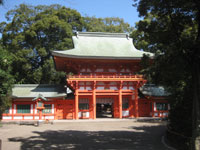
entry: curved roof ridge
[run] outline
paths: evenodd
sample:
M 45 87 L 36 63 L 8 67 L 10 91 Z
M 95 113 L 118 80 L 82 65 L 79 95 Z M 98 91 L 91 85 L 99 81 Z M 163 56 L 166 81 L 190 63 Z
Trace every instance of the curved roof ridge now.
M 95 37 L 109 37 L 124 38 L 129 38 L 129 34 L 127 33 L 117 33 L 103 32 L 76 32 L 76 36 L 80 36 Z

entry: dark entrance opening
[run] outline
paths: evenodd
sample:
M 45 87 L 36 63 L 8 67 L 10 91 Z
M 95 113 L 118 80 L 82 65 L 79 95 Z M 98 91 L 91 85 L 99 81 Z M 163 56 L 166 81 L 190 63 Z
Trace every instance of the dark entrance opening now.
M 113 118 L 113 108 L 112 103 L 99 103 L 101 104 L 97 103 L 96 108 L 96 117 L 99 118 Z
M 100 96 L 102 97 L 97 97 L 96 102 L 96 117 L 99 118 L 113 118 L 114 116 L 114 108 L 113 110 L 114 106 L 113 108 L 114 104 L 114 98 L 112 97 Z

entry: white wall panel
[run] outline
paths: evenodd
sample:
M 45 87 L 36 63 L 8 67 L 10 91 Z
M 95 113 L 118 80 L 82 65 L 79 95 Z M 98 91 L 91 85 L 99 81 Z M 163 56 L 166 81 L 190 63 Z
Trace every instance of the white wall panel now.
M 12 105 L 9 109 L 9 114 L 12 114 Z
M 22 119 L 24 117 L 20 116 L 14 116 L 14 119 Z
M 12 113 L 16 114 L 16 104 L 14 104 L 14 112 Z
M 33 109 L 33 104 L 31 104 L 31 113 L 32 115 L 34 110 Z
M 24 116 L 24 119 L 31 120 L 33 119 L 33 116 Z
M 12 118 L 12 116 L 3 116 L 2 119 L 5 120 L 11 120 Z
M 52 114 L 54 114 L 54 104 L 52 104 Z
M 128 110 L 126 111 L 122 111 L 122 116 L 129 116 L 129 111 Z
M 54 119 L 54 116 L 45 116 L 45 119 Z

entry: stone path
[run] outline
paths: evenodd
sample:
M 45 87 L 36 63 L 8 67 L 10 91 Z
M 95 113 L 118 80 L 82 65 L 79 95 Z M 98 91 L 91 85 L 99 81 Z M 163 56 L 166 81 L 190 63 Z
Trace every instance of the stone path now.
M 161 141 L 166 129 L 165 123 L 138 122 L 131 120 L 121 120 L 115 121 L 109 120 L 105 121 L 101 120 L 102 121 L 72 121 L 68 122 L 62 121 L 58 122 L 54 122 L 54 124 L 43 124 L 38 127 L 31 125 L 20 125 L 6 124 L 0 127 L 0 139 L 2 139 L 2 150 L 55 150 L 73 149 L 84 150 L 99 150 L 103 149 L 122 150 L 169 150 Z

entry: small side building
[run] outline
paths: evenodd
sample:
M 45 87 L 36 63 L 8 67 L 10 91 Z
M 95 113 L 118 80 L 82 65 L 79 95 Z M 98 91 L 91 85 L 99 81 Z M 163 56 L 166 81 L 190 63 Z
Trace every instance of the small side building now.
M 50 120 L 59 119 L 59 117 L 63 118 L 63 114 L 64 115 L 68 116 L 65 118 L 69 119 L 73 119 L 73 110 L 72 112 L 73 106 L 69 105 L 74 103 L 73 102 L 73 101 L 68 99 L 66 102 L 66 100 L 67 94 L 65 88 L 62 86 L 57 85 L 53 85 L 23 84 L 14 85 L 14 86 L 12 90 L 12 104 L 10 108 L 6 110 L 2 117 L 3 120 L 31 120 L 48 119 Z M 57 109 L 57 108 L 61 107 L 58 105 L 63 103 L 63 102 L 67 103 L 67 105 L 71 106 L 71 110 L 70 108 L 65 110 L 65 111 Z M 42 107 L 44 107 L 42 110 L 42 115 L 40 119 L 40 116 L 39 109 L 37 109 L 39 106 L 38 100 L 42 103 Z
M 160 86 L 156 86 L 153 84 L 146 84 L 139 89 L 140 93 L 139 104 L 139 116 L 142 117 L 162 117 L 160 118 L 168 117 L 170 108 L 170 106 L 168 102 L 169 95 L 171 95 L 163 88 L 165 87 Z

